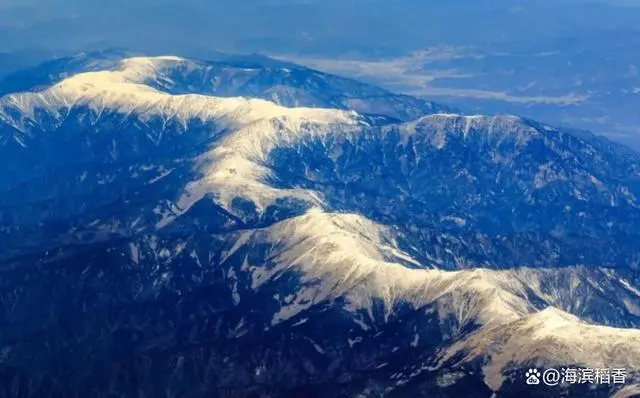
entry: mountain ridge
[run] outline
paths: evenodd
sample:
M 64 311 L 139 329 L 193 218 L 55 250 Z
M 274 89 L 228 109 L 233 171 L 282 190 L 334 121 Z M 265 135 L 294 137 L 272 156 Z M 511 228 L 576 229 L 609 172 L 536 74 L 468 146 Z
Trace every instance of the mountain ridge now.
M 285 106 L 334 107 L 345 109 L 364 108 L 365 112 L 404 120 L 408 120 L 419 115 L 453 109 L 446 106 L 404 95 L 398 95 L 377 87 L 352 80 L 321 72 L 302 66 L 261 56 L 251 55 L 242 56 L 220 55 L 213 61 L 200 61 L 179 57 L 171 57 L 175 62 L 163 70 L 159 69 L 160 76 L 147 75 L 149 86 L 163 90 L 171 94 L 194 93 L 194 88 L 201 87 L 203 94 L 222 96 L 245 96 L 270 100 Z M 145 59 L 143 55 L 122 49 L 86 53 L 45 63 L 38 67 L 21 71 L 8 76 L 0 81 L 0 96 L 58 83 L 71 73 L 91 72 L 100 69 L 112 71 L 119 69 L 123 60 L 130 59 Z M 296 87 L 309 88 L 313 95 L 304 95 L 287 99 L 286 91 L 279 92 L 278 87 L 289 88 Z M 176 86 L 173 91 L 159 84 L 173 83 L 171 73 L 184 80 L 185 86 Z M 350 87 L 356 90 L 356 94 L 349 94 L 339 87 Z M 228 79 L 218 85 L 212 77 Z M 385 101 L 397 104 L 395 109 L 385 105 Z M 261 77 L 260 71 L 266 71 L 270 75 Z M 284 95 L 284 101 L 279 101 L 278 95 Z M 367 112 L 366 107 L 370 107 L 375 111 Z M 188 80 L 195 80 L 195 84 L 190 85 Z M 317 85 L 322 85 L 325 90 L 319 90 Z M 21 86 L 11 86 L 19 81 Z M 191 68 L 193 76 L 187 72 Z M 164 58 L 156 55 L 155 59 Z

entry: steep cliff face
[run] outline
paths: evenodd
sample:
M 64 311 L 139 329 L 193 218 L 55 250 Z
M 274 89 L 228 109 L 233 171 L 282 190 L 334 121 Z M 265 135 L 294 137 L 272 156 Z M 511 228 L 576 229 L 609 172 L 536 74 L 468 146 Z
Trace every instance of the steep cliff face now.
M 565 386 L 552 391 L 525 389 L 524 372 L 533 366 L 627 367 L 630 384 L 639 361 L 640 292 L 639 288 L 640 156 L 614 144 L 512 116 L 490 117 L 443 113 L 437 106 L 308 69 L 213 63 L 166 57 L 121 58 L 111 53 L 57 61 L 14 76 L 0 99 L 0 211 L 0 347 L 0 378 L 4 396 L 126 397 L 133 396 L 492 396 L 521 396 L 567 392 L 594 397 L 622 386 Z

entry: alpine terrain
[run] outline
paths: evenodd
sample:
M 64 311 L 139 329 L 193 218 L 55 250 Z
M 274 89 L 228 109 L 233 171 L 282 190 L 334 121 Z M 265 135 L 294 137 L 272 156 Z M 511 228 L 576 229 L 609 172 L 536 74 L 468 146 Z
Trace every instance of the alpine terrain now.
M 4 77 L 0 87 L 0 397 L 118 398 L 185 397 L 632 397 L 640 391 L 640 154 L 605 139 L 513 116 L 463 115 L 448 107 L 291 64 L 241 57 L 209 62 L 172 57 L 142 57 L 109 50 L 54 61 Z M 604 383 L 525 384 L 525 372 L 550 368 L 623 369 L 626 376 Z

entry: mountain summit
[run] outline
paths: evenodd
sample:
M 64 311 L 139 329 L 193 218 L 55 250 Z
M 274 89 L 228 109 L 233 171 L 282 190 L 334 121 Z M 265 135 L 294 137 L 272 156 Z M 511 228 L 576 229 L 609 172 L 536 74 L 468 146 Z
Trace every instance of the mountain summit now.
M 549 389 L 525 384 L 525 371 L 552 367 L 625 368 L 627 386 L 637 381 L 640 361 L 640 238 L 640 155 L 610 142 L 513 116 L 458 115 L 448 108 L 302 67 L 188 60 L 177 57 L 126 57 L 104 53 L 54 61 L 4 80 L 0 103 L 0 215 L 0 298 L 1 394 L 13 397 L 127 397 L 132 396 L 219 397 L 288 397 L 551 396 L 569 393 L 587 397 L 612 393 L 624 386 L 569 384 Z

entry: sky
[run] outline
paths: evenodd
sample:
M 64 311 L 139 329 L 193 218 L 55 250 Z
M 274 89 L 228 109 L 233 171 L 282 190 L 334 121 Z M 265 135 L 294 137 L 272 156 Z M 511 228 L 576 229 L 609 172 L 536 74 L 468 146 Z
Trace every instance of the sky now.
M 335 56 L 353 53 L 381 55 L 400 55 L 432 44 L 477 44 L 513 40 L 525 40 L 567 36 L 591 29 L 635 29 L 640 14 L 607 5 L 580 0 L 476 0 L 470 1 L 406 0 L 238 0 L 234 2 L 218 0 L 112 0 L 108 2 L 92 0 L 0 0 L 0 5 L 5 8 L 0 14 L 0 52 L 14 51 L 37 46 L 59 51 L 79 51 L 85 47 L 110 45 L 144 50 L 165 47 L 186 47 L 215 49 L 234 52 L 288 52 Z M 609 5 L 623 0 L 608 0 Z

